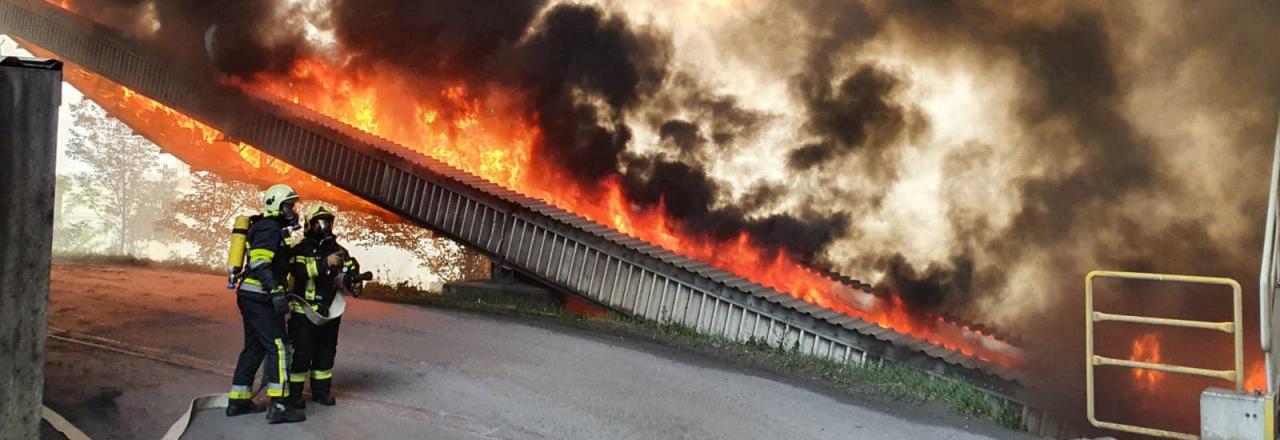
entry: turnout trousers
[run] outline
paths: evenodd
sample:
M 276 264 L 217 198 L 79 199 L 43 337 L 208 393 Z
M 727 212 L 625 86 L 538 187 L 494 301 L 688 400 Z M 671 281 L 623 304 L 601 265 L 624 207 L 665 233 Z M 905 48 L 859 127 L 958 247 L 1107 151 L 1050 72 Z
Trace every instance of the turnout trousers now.
M 244 332 L 244 344 L 234 372 L 229 398 L 233 400 L 247 400 L 253 397 L 252 387 L 259 365 L 265 363 L 265 376 L 267 395 L 272 398 L 289 396 L 286 384 L 288 363 L 284 316 L 275 314 L 268 295 L 248 292 L 237 292 L 237 304 L 242 317 Z
M 293 357 L 290 367 L 289 383 L 294 392 L 299 392 L 309 377 L 311 381 L 311 391 L 314 398 L 324 398 L 330 396 L 332 375 L 336 352 L 336 347 L 341 319 L 340 317 L 322 325 L 315 325 L 300 313 L 293 312 L 288 322 L 288 331 L 293 347 Z

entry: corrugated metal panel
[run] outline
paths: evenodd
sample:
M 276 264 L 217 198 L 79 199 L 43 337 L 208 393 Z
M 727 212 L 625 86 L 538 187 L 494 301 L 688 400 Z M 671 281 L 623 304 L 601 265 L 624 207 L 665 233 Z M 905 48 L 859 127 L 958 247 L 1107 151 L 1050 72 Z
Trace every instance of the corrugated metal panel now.
M 285 108 L 221 90 L 218 97 L 183 79 L 181 74 L 132 51 L 119 49 L 129 43 L 82 35 L 84 31 L 52 15 L 34 14 L 9 1 L 0 1 L 0 16 L 6 29 L 90 69 L 219 128 L 275 156 L 447 236 L 483 250 L 533 276 L 606 305 L 652 319 L 669 320 L 738 340 L 764 337 L 777 345 L 796 344 L 803 350 L 826 357 L 834 352 L 852 353 L 852 344 L 868 344 L 866 338 L 843 341 L 845 328 L 882 340 L 896 341 L 957 365 L 951 351 L 919 342 L 886 329 L 840 315 L 636 239 L 413 153 L 389 142 L 299 108 Z M 965 363 L 1009 379 L 1008 369 L 966 358 Z M 859 359 L 867 352 L 891 352 L 873 347 L 858 346 Z M 696 279 L 720 283 L 713 289 Z M 386 161 L 386 152 L 405 161 Z

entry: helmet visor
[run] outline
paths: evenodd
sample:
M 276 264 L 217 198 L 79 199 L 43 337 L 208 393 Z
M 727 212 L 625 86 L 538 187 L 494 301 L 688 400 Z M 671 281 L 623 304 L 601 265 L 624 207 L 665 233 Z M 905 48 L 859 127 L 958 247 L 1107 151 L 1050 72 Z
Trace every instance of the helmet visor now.
M 317 235 L 324 236 L 331 235 L 333 223 L 331 218 L 325 217 L 321 217 L 312 220 L 310 223 L 310 232 Z

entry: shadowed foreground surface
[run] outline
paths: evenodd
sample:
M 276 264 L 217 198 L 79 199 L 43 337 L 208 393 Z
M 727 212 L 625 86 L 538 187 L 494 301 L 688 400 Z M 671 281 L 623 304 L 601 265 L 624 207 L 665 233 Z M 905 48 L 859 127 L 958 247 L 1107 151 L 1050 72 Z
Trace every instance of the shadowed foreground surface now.
M 667 438 L 938 438 L 973 439 L 1026 437 L 985 424 L 943 414 L 939 409 L 851 401 L 792 384 L 735 371 L 734 367 L 627 340 L 514 320 L 355 299 L 343 320 L 334 379 L 340 405 L 334 408 L 307 405 L 308 422 L 294 425 L 267 425 L 261 414 L 229 418 L 214 410 L 198 412 L 186 439 L 286 437 L 290 438 Z M 94 438 L 159 438 L 196 395 L 225 392 L 242 336 L 234 299 L 222 277 L 128 267 L 63 265 L 53 267 L 45 402 Z

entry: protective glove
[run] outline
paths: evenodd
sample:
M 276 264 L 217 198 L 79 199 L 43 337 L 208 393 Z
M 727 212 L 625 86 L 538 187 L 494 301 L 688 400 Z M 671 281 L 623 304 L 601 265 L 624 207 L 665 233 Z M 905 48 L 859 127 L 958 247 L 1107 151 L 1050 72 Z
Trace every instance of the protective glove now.
M 289 298 L 283 294 L 272 294 L 271 300 L 273 311 L 276 315 L 283 315 L 289 313 Z

